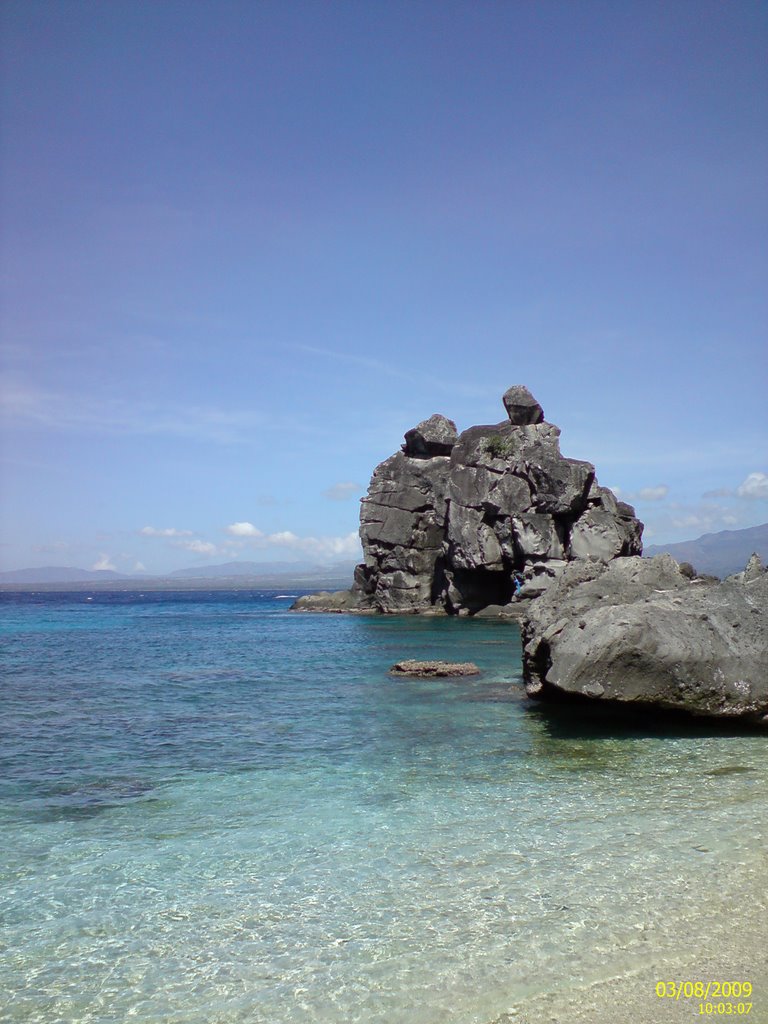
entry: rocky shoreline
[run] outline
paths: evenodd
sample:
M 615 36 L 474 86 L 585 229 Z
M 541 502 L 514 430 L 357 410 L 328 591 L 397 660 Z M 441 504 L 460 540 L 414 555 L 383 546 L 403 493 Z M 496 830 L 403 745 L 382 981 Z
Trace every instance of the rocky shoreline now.
M 528 695 L 538 700 L 582 702 L 621 709 L 649 709 L 768 726 L 768 573 L 754 556 L 744 573 L 719 583 L 692 577 L 668 554 L 649 559 L 634 558 L 618 559 L 607 565 L 588 563 L 568 568 L 545 595 L 531 604 L 522 627 L 524 676 Z
M 527 388 L 515 385 L 502 396 L 508 420 L 495 425 L 472 427 L 459 434 L 453 421 L 437 413 L 405 433 L 403 448 L 377 467 L 361 507 L 360 532 L 364 555 L 350 590 L 309 595 L 296 601 L 293 610 L 332 613 L 450 615 L 519 620 L 522 628 L 524 676 L 529 697 L 544 702 L 577 702 L 619 711 L 632 708 L 768 726 L 768 575 L 756 555 L 743 573 L 724 581 L 698 577 L 692 566 L 679 565 L 670 555 L 642 559 L 642 526 L 633 509 L 597 482 L 593 464 L 561 456 L 558 427 L 545 421 L 542 408 Z
M 300 599 L 295 608 L 307 610 L 369 610 L 383 613 L 432 612 L 467 616 L 493 605 L 502 607 L 539 596 L 570 562 L 596 559 L 604 563 L 618 556 L 641 554 L 642 526 L 632 508 L 598 483 L 592 463 L 563 457 L 559 447 L 560 428 L 545 421 L 542 408 L 527 388 L 518 385 L 508 389 L 502 399 L 508 418 L 499 424 L 471 427 L 459 434 L 453 421 L 437 413 L 406 432 L 402 449 L 376 467 L 361 507 L 360 532 L 365 561 L 356 568 L 352 590 L 327 597 L 324 601 Z

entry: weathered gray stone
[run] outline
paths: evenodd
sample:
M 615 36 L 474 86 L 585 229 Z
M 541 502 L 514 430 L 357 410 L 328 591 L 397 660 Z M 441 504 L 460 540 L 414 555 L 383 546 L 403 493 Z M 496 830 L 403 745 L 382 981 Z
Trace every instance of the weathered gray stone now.
M 747 720 L 768 726 L 768 574 L 711 585 L 688 577 L 669 554 L 650 559 L 618 558 L 607 564 L 595 561 L 570 563 L 537 601 L 529 606 L 523 628 L 525 677 L 528 694 L 537 698 L 594 700 L 613 705 L 684 711 L 690 715 Z
M 497 515 L 509 515 L 532 508 L 531 486 L 527 479 L 511 470 L 507 470 L 502 476 L 494 478 L 484 500 L 481 504 L 484 509 Z
M 494 570 L 503 568 L 502 551 L 498 540 L 491 526 L 484 521 L 482 513 L 473 508 L 452 505 L 448 523 L 448 550 L 450 563 L 456 568 L 469 569 L 485 568 Z
M 591 463 L 560 457 L 528 463 L 528 474 L 533 486 L 534 504 L 538 511 L 556 515 L 568 514 L 578 515 L 586 509 L 588 493 L 594 480 L 595 470 Z
M 514 425 L 534 424 L 543 421 L 544 417 L 543 409 L 525 386 L 517 385 L 508 389 L 503 396 L 503 403 L 509 417 L 510 422 Z
M 619 514 L 619 503 L 612 491 L 607 488 L 600 486 L 594 478 L 587 496 L 588 504 L 592 506 L 605 509 L 615 515 Z M 634 516 L 634 510 L 630 513 Z
M 563 527 L 551 516 L 540 513 L 522 513 L 512 517 L 512 523 L 515 542 L 524 562 L 539 561 L 550 559 L 564 559 Z
M 621 522 L 616 515 L 605 508 L 591 507 L 575 522 L 571 531 L 569 550 L 570 557 L 574 559 L 586 559 L 593 558 L 603 562 L 607 562 L 621 554 L 626 539 Z
M 457 428 L 454 422 L 439 414 L 434 414 L 428 419 L 421 422 L 414 428 L 406 432 L 404 449 L 406 454 L 417 457 L 428 458 L 438 455 L 449 455 L 458 438 Z
M 483 507 L 496 483 L 504 478 L 502 474 L 477 465 L 470 465 L 452 464 L 450 472 L 448 487 L 448 496 L 452 503 L 456 503 L 466 507 L 478 509 Z
M 597 484 L 592 464 L 562 457 L 559 444 L 560 429 L 544 421 L 542 409 L 526 388 L 514 387 L 504 397 L 510 420 L 494 425 L 472 427 L 457 436 L 454 422 L 437 413 L 408 432 L 403 450 L 378 465 L 361 505 L 360 532 L 365 557 L 355 576 L 354 589 L 363 605 L 382 612 L 407 612 L 443 609 L 455 614 L 475 613 L 489 605 L 508 605 L 515 593 L 514 574 L 524 572 L 523 599 L 543 593 L 566 560 L 611 559 L 620 554 L 640 554 L 642 525 L 635 519 L 633 510 Z

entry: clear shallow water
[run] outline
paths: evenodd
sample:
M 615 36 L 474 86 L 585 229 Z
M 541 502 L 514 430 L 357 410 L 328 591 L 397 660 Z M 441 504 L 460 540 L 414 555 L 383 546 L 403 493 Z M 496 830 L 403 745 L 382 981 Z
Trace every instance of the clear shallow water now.
M 763 890 L 768 784 L 765 737 L 609 731 L 554 722 L 524 701 L 519 676 L 519 639 L 515 625 L 481 621 L 296 615 L 270 593 L 125 595 L 0 595 L 3 632 L 0 763 L 2 1019 L 15 1022 L 316 1022 L 320 1024 L 484 1024 L 530 994 L 601 976 L 607 961 L 628 964 L 695 940 L 719 906 L 724 937 L 737 923 L 738 907 Z M 391 680 L 386 669 L 402 657 L 434 657 L 478 662 L 482 678 L 438 682 Z

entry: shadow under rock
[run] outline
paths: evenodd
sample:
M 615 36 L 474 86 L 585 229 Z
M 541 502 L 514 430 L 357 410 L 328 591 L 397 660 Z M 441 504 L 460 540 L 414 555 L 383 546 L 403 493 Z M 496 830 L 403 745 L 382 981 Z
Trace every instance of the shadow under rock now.
M 723 737 L 729 736 L 766 735 L 766 729 L 753 722 L 695 717 L 681 711 L 660 709 L 647 706 L 628 707 L 620 703 L 567 701 L 561 702 L 531 700 L 526 707 L 527 713 L 541 722 L 550 737 L 555 739 L 630 740 L 667 736 L 672 738 Z

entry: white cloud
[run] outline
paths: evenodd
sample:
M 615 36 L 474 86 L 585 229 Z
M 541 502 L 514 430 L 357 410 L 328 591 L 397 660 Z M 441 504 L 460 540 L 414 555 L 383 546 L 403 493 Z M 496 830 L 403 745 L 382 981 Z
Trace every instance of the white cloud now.
M 275 545 L 293 547 L 300 543 L 300 538 L 290 531 L 283 531 L 269 535 L 265 538 L 267 542 Z
M 242 537 L 259 538 L 264 536 L 263 532 L 257 528 L 250 522 L 245 521 L 243 522 L 237 522 L 230 525 L 226 528 L 228 533 L 234 536 Z
M 116 565 L 111 560 L 109 554 L 101 553 L 98 559 L 91 567 L 93 571 L 107 570 L 116 571 Z
M 217 554 L 219 549 L 214 543 L 197 539 L 189 541 L 181 541 L 176 543 L 175 546 L 197 554 L 212 555 Z
M 748 475 L 741 485 L 737 486 L 736 493 L 738 497 L 749 499 L 764 499 L 768 498 L 768 474 L 761 472 L 753 472 Z
M 133 572 L 146 572 L 146 566 L 140 561 L 136 561 L 133 567 Z
M 635 492 L 624 492 L 622 489 L 615 487 L 611 489 L 616 497 L 626 501 L 643 501 L 650 502 L 663 500 L 669 494 L 669 487 L 665 484 L 660 484 L 653 487 L 644 487 Z
M 692 514 L 674 517 L 670 521 L 670 525 L 676 529 L 694 529 L 707 530 L 712 528 L 714 524 L 714 517 L 710 517 L 705 515 Z
M 666 484 L 661 484 L 657 486 L 642 488 L 637 492 L 636 497 L 638 500 L 649 501 L 658 501 L 662 500 L 667 496 L 669 489 Z
M 354 531 L 342 537 L 300 537 L 288 531 L 269 535 L 265 538 L 267 542 L 312 556 L 323 558 L 336 557 L 341 558 L 348 557 L 352 558 L 358 556 L 360 552 L 360 542 L 358 532 Z
M 348 481 L 333 484 L 323 492 L 323 496 L 331 500 L 338 501 L 348 500 L 356 496 L 363 488 L 359 483 Z
M 347 557 L 354 558 L 360 554 L 360 543 L 357 531 L 341 536 L 300 536 L 289 530 L 279 531 L 267 534 L 248 522 L 238 522 L 227 527 L 227 532 L 235 536 L 247 539 L 252 547 L 263 549 L 274 547 L 284 549 L 308 556 L 324 559 L 334 557 L 343 558 Z
M 655 523 L 658 533 L 664 533 L 668 529 L 690 531 L 692 537 L 696 533 L 714 532 L 743 525 L 743 522 L 733 508 L 709 503 L 691 506 L 673 506 L 671 512 L 662 511 Z
M 162 537 L 182 537 L 193 536 L 193 531 L 187 530 L 181 530 L 174 528 L 166 528 L 160 529 L 149 526 L 145 526 L 139 531 L 143 536 Z

